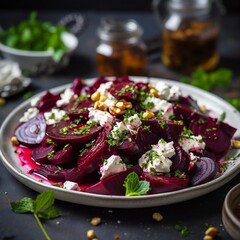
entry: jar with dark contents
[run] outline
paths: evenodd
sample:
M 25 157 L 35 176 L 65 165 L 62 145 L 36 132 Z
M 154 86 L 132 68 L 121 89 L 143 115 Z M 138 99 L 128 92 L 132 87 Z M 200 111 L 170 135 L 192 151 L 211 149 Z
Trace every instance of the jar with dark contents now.
M 141 38 L 143 33 L 143 29 L 141 27 L 136 21 L 132 20 L 121 20 L 109 18 L 104 18 L 102 21 L 97 33 L 100 40 L 100 44 L 96 47 L 96 58 L 97 70 L 100 75 L 105 76 L 114 76 L 133 75 L 137 76 L 146 74 L 147 58 L 147 54 L 146 47 Z
M 162 62 L 168 67 L 181 72 L 192 72 L 198 68 L 202 68 L 207 71 L 214 69 L 217 65 L 219 61 L 218 41 L 219 33 L 218 14 L 212 8 L 213 0 L 170 0 L 166 2 L 166 8 L 167 12 L 161 20 L 163 41 L 162 58 Z

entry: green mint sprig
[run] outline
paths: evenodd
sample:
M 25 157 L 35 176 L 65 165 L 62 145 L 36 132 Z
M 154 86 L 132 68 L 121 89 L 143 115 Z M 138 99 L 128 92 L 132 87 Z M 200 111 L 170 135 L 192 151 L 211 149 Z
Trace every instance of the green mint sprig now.
M 45 191 L 38 195 L 34 201 L 32 198 L 25 197 L 15 202 L 11 202 L 11 206 L 12 210 L 16 213 L 32 213 L 34 216 L 39 226 L 47 240 L 51 240 L 50 236 L 48 234 L 42 224 L 40 220 L 41 219 L 52 219 L 57 217 L 61 215 L 59 214 L 58 210 L 53 206 L 55 200 L 53 191 Z
M 126 188 L 125 195 L 128 196 L 138 196 L 146 194 L 150 189 L 150 183 L 147 181 L 143 180 L 139 180 L 139 179 L 138 175 L 134 172 L 130 172 L 126 178 L 125 177 L 124 185 L 122 185 Z

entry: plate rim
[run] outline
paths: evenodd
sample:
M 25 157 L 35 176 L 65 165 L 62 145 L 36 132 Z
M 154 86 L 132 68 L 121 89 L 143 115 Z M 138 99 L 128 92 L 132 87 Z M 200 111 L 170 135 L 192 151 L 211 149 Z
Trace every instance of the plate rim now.
M 125 208 L 139 208 L 161 206 L 180 202 L 193 199 L 213 191 L 219 188 L 232 179 L 240 172 L 240 157 L 234 167 L 217 178 L 204 184 L 171 192 L 149 195 L 129 197 L 123 196 L 117 196 L 96 194 L 74 191 L 61 188 L 52 185 L 48 185 L 35 179 L 31 175 L 20 170 L 21 166 L 20 166 L 18 157 L 8 160 L 9 156 L 5 156 L 3 141 L 0 141 L 0 157 L 3 164 L 11 174 L 26 186 L 38 192 L 41 192 L 48 189 L 54 191 L 56 199 L 84 205 L 100 207 Z M 221 98 L 211 93 L 196 87 L 173 80 L 151 77 L 140 77 L 130 76 L 130 79 L 137 81 L 163 81 L 171 85 L 175 84 L 182 90 L 188 91 L 193 90 L 201 95 L 206 96 L 211 100 L 222 103 L 227 108 L 229 112 L 235 115 L 240 121 L 240 113 L 232 106 Z M 18 112 L 22 112 L 30 103 L 31 99 L 37 96 L 40 96 L 46 92 L 45 90 L 24 101 L 18 106 L 6 117 L 1 126 L 0 131 L 0 137 L 8 138 L 10 143 L 10 133 L 6 136 L 3 136 L 7 128 L 9 131 L 9 122 Z M 49 89 L 53 94 L 61 91 L 71 84 L 71 83 L 66 84 Z M 90 84 L 97 78 L 88 78 L 83 81 Z M 19 169 L 17 169 L 10 163 L 12 161 L 19 165 Z M 13 150 L 11 143 L 9 147 L 12 152 Z M 14 126 L 11 126 L 13 132 Z M 111 79 L 111 77 L 107 77 L 107 79 Z

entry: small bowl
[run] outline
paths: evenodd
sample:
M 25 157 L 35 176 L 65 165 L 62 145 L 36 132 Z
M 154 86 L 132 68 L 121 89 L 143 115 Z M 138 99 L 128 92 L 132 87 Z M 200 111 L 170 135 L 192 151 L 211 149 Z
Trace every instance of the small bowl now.
M 223 207 L 222 212 L 222 219 L 225 229 L 234 240 L 239 240 L 240 238 L 240 184 L 237 184 L 236 186 L 231 189 L 228 193 L 225 198 Z
M 77 37 L 73 34 L 65 31 L 62 35 L 62 39 L 65 44 L 67 48 L 66 52 L 62 58 L 59 62 L 55 62 L 52 57 L 52 53 L 48 51 L 31 51 L 21 50 L 9 47 L 1 43 L 0 44 L 0 50 L 4 58 L 18 63 L 22 71 L 29 76 L 33 76 L 38 75 L 43 73 L 50 74 L 63 67 L 67 66 L 69 62 L 70 57 L 76 49 L 78 45 L 78 41 Z

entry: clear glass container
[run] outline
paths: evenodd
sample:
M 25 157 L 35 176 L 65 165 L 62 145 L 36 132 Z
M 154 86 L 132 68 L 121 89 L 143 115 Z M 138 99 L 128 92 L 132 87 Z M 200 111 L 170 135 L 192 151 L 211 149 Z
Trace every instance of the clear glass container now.
M 163 47 L 162 52 L 162 62 L 168 67 L 183 72 L 192 72 L 200 67 L 208 71 L 214 69 L 217 65 L 219 61 L 218 41 L 219 35 L 219 14 L 212 4 L 218 0 L 167 0 L 164 6 L 161 6 L 162 11 L 158 13 L 161 19 Z M 156 0 L 157 4 L 161 2 L 160 0 Z
M 113 76 L 134 75 L 136 76 L 141 75 L 145 75 L 146 71 L 147 59 L 146 47 L 141 38 L 143 33 L 143 29 L 141 27 L 136 21 L 132 20 L 120 20 L 109 18 L 104 18 L 101 22 L 100 26 L 97 31 L 100 42 L 96 49 L 96 58 L 97 70 L 100 75 L 105 76 Z

